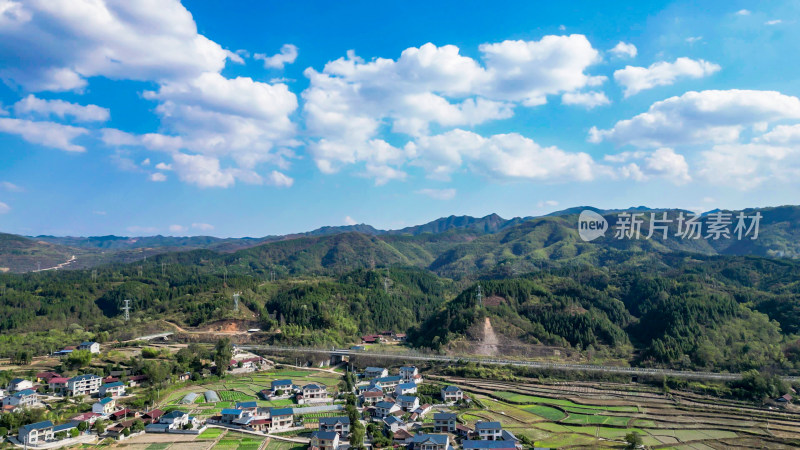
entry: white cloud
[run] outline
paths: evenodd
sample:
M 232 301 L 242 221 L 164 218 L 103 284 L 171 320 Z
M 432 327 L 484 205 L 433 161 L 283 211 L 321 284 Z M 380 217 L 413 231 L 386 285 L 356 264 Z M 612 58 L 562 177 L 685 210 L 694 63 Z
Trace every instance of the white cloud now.
M 23 3 L 6 0 L 5 5 L 13 14 L 3 13 L 0 40 L 20 44 L 0 46 L 0 60 L 17 62 L 0 69 L 0 78 L 19 84 L 32 91 L 59 91 L 81 89 L 87 85 L 87 77 L 104 76 L 113 79 L 128 79 L 148 81 L 191 79 L 205 72 L 219 72 L 224 66 L 228 53 L 217 44 L 198 33 L 192 15 L 176 0 L 145 0 L 133 2 L 123 2 L 96 0 L 31 0 Z
M 646 168 L 652 173 L 668 179 L 676 184 L 683 184 L 692 180 L 689 174 L 689 167 L 683 155 L 677 154 L 672 148 L 660 148 L 645 158 L 646 164 Z
M 166 171 L 170 171 L 172 170 L 172 166 L 170 164 L 166 164 L 166 163 L 161 162 L 157 164 L 156 164 L 155 168 L 158 170 Z
M 770 26 L 778 25 L 784 22 L 780 19 L 773 19 L 775 20 L 770 20 L 765 22 L 765 25 Z
M 796 147 L 786 147 L 752 143 L 743 144 L 734 143 L 716 145 L 710 150 L 702 152 L 698 172 L 701 177 L 712 183 L 732 187 L 742 190 L 751 189 L 768 181 L 773 182 L 795 182 L 800 175 L 800 149 Z
M 284 69 L 284 65 L 294 63 L 298 55 L 298 50 L 296 46 L 291 44 L 284 44 L 279 53 L 271 56 L 268 56 L 264 54 L 255 54 L 254 58 L 258 60 L 263 60 L 265 69 L 266 68 Z
M 167 180 L 167 176 L 162 173 L 158 172 L 154 173 L 152 173 L 149 178 L 151 181 L 156 182 L 163 182 Z
M 800 119 L 800 99 L 773 91 L 735 90 L 710 90 L 700 92 L 690 91 L 678 97 L 673 97 L 654 103 L 649 110 L 630 119 L 617 122 L 612 129 L 604 130 L 592 129 L 588 137 L 591 142 L 608 141 L 618 145 L 632 145 L 640 147 L 658 147 L 685 144 L 700 144 L 736 142 L 744 128 L 763 122 L 770 122 L 783 119 Z
M 607 105 L 611 103 L 605 94 L 601 92 L 593 92 L 577 93 L 565 93 L 562 97 L 562 103 L 568 105 L 580 105 L 586 107 L 588 110 L 598 106 Z
M 442 189 L 438 189 L 426 188 L 415 191 L 415 193 L 427 196 L 434 199 L 441 200 L 450 200 L 454 198 L 457 192 L 456 189 L 450 188 Z
M 72 142 L 76 138 L 88 133 L 88 129 L 44 121 L 32 121 L 23 119 L 5 118 L 0 118 L 0 132 L 18 135 L 27 142 L 70 152 L 84 152 L 85 148 Z
M 635 45 L 631 43 L 627 43 L 620 41 L 616 46 L 609 50 L 609 54 L 610 53 L 618 57 L 624 57 L 633 58 L 637 56 L 638 51 Z
M 358 224 L 357 223 L 354 219 L 349 216 L 346 216 L 344 219 L 344 224 L 349 226 L 354 225 Z
M 149 166 L 151 163 L 151 162 L 149 158 L 147 158 L 141 162 L 141 165 L 147 167 L 145 166 Z
M 278 171 L 273 170 L 267 177 L 267 183 L 277 187 L 291 187 L 295 181 L 292 178 Z
M 385 124 L 392 133 L 415 139 L 427 136 L 432 126 L 445 129 L 473 125 L 511 117 L 516 105 L 534 106 L 546 103 L 548 95 L 575 93 L 588 86 L 596 86 L 606 79 L 585 74 L 587 67 L 599 60 L 599 54 L 583 35 L 547 36 L 538 41 L 509 41 L 480 45 L 481 61 L 461 55 L 458 47 L 451 45 L 438 47 L 430 43 L 404 50 L 397 60 L 381 58 L 366 62 L 349 50 L 347 57 L 328 62 L 320 73 L 310 67 L 304 72 L 311 84 L 303 93 L 306 127 L 311 137 L 309 150 L 321 172 L 332 173 L 346 165 L 359 164 L 364 166 L 363 175 L 376 177 L 376 184 L 407 177 L 401 166 L 409 157 L 407 148 L 398 148 L 377 137 Z M 604 101 L 601 94 L 589 93 L 566 96 L 566 101 L 585 105 Z
M 201 187 L 227 187 L 232 186 L 235 182 L 235 177 L 233 171 L 229 169 L 221 169 L 220 162 L 218 159 L 201 155 L 192 155 L 181 153 L 177 153 L 173 155 L 173 165 L 177 173 L 180 180 Z
M 64 119 L 69 117 L 73 119 L 77 122 L 103 122 L 109 120 L 110 114 L 109 109 L 94 105 L 81 105 L 60 100 L 47 100 L 38 98 L 31 94 L 15 103 L 13 107 L 14 113 L 18 116 L 24 116 L 28 115 L 46 118 L 54 116 Z
M 653 88 L 657 86 L 664 86 L 673 84 L 678 78 L 701 78 L 712 74 L 720 70 L 719 65 L 702 60 L 694 60 L 683 57 L 672 63 L 663 61 L 655 63 L 646 68 L 642 67 L 627 66 L 614 72 L 614 78 L 616 82 L 625 88 L 625 96 L 628 97 L 644 90 Z
M 187 227 L 181 225 L 175 224 L 169 226 L 169 231 L 175 233 L 180 233 L 185 232 L 187 231 Z
M 103 216 L 107 215 L 107 213 L 106 211 L 96 210 L 91 212 L 96 215 Z
M 756 139 L 757 141 L 769 144 L 784 145 L 800 145 L 800 124 L 794 125 L 780 125 Z
M 11 207 L 7 204 L 3 202 L 0 202 L 0 214 L 5 214 L 10 212 L 11 211 Z
M 567 152 L 556 147 L 542 147 L 530 139 L 515 133 L 494 135 L 487 138 L 472 132 L 456 129 L 440 135 L 420 138 L 413 146 L 414 164 L 424 167 L 432 178 L 448 179 L 451 173 L 466 165 L 472 172 L 481 174 L 489 178 L 502 180 L 521 179 L 552 181 L 574 180 L 587 181 L 595 178 L 597 166 L 588 154 Z
M 742 9 L 738 11 L 734 14 L 741 16 L 747 16 L 751 14 L 751 11 L 746 9 Z
M 691 36 L 687 38 L 686 37 L 685 41 L 690 44 L 694 44 L 696 42 L 703 40 L 703 37 L 701 36 Z
M 7 181 L 2 181 L 4 182 L 0 182 L 0 187 L 7 191 L 14 192 L 23 192 L 24 190 L 23 188 L 11 182 Z
M 216 228 L 212 225 L 205 223 L 192 223 L 191 228 L 196 229 L 203 231 L 210 231 Z
M 549 207 L 554 207 L 559 205 L 559 202 L 554 200 L 543 200 L 545 201 L 540 201 L 536 204 L 538 208 Z

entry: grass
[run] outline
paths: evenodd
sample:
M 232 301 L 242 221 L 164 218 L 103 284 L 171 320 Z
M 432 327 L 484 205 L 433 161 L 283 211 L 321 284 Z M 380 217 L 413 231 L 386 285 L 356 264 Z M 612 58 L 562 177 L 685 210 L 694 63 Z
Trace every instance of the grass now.
M 238 391 L 228 390 L 226 391 L 218 391 L 218 394 L 221 400 L 225 402 L 252 401 L 257 399 L 255 397 Z
M 604 424 L 609 425 L 626 426 L 630 418 L 624 417 L 606 416 L 602 415 L 570 414 L 570 416 L 562 420 L 561 423 L 572 424 L 589 424 L 602 425 Z
M 561 411 L 557 409 L 550 407 L 542 405 L 535 405 L 524 408 L 524 410 L 551 421 L 557 421 L 562 419 L 567 416 Z
M 146 450 L 164 450 L 170 446 L 172 444 L 168 443 L 153 443 L 146 447 Z
M 290 442 L 280 441 L 272 439 L 268 443 L 265 448 L 265 450 L 304 450 L 308 447 L 305 445 Z
M 627 412 L 638 412 L 638 408 L 634 406 L 606 406 L 578 404 L 569 400 L 535 396 L 526 395 L 503 391 L 499 391 L 494 394 L 505 400 L 515 403 L 522 404 L 530 403 L 558 405 L 568 410 L 573 408 L 577 412 L 604 411 Z
M 207 439 L 210 440 L 216 439 L 218 437 L 222 434 L 224 430 L 217 428 L 208 428 L 203 431 L 199 436 L 198 434 L 198 439 L 205 440 Z M 153 450 L 161 450 L 163 449 L 151 449 Z

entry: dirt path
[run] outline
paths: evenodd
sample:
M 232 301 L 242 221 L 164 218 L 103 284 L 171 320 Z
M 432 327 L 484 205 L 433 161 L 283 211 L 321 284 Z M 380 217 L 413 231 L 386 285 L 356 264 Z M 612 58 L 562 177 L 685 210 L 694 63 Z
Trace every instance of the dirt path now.
M 498 354 L 498 350 L 499 340 L 493 329 L 491 322 L 489 317 L 485 317 L 483 328 L 483 337 L 477 347 L 477 354 L 483 356 L 492 356 Z

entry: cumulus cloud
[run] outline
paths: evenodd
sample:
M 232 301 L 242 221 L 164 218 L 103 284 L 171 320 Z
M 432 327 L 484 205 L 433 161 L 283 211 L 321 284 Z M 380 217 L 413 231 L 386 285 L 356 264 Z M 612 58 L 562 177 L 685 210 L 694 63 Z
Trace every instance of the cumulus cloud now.
M 357 221 L 355 221 L 352 217 L 348 216 L 347 215 L 344 219 L 344 224 L 349 226 L 358 224 L 357 223 Z
M 187 227 L 181 225 L 175 224 L 169 226 L 169 231 L 175 233 L 182 233 L 187 231 Z
M 84 128 L 67 125 L 46 121 L 34 121 L 22 119 L 8 118 L 0 118 L 0 132 L 18 135 L 27 142 L 70 152 L 84 152 L 85 148 L 80 145 L 74 144 L 73 140 L 83 135 L 88 134 L 88 130 Z
M 546 207 L 554 207 L 559 205 L 559 202 L 555 200 L 543 200 L 545 201 L 540 201 L 537 203 L 537 207 L 541 208 Z
M 3 202 L 0 201 L 0 214 L 5 214 L 10 212 L 11 211 L 11 207 L 7 204 Z
M 38 98 L 31 94 L 14 104 L 13 109 L 16 116 L 24 116 L 28 115 L 46 118 L 53 116 L 63 119 L 70 118 L 77 122 L 103 122 L 109 120 L 110 114 L 109 109 L 94 105 L 81 105 L 60 100 L 47 100 Z
M 601 92 L 586 92 L 584 93 L 565 93 L 562 97 L 562 103 L 568 105 L 578 105 L 586 107 L 588 110 L 598 106 L 607 105 L 611 103 L 605 94 Z
M 701 177 L 712 183 L 736 188 L 742 190 L 750 189 L 769 181 L 795 182 L 800 174 L 800 150 L 796 147 L 788 147 L 754 143 L 733 143 L 716 145 L 709 150 L 701 152 L 698 172 Z
M 85 88 L 89 77 L 102 76 L 114 79 L 130 79 L 146 81 L 158 81 L 193 78 L 205 72 L 218 72 L 224 67 L 228 53 L 216 43 L 199 34 L 191 14 L 176 0 L 145 0 L 133 2 L 121 2 L 86 0 L 33 0 L 22 2 L 6 0 L 0 28 L 0 41 L 25 43 L 23 48 L 17 45 L 5 45 L 0 48 L 0 60 L 17 62 L 0 69 L 0 78 L 22 86 L 31 91 L 65 91 Z
M 587 181 L 595 178 L 597 166 L 587 153 L 568 152 L 555 147 L 542 147 L 532 140 L 515 133 L 494 135 L 488 138 L 469 131 L 457 129 L 439 135 L 420 138 L 413 146 L 414 164 L 424 167 L 432 178 L 448 179 L 451 173 L 465 165 L 473 172 L 490 178 L 503 180 L 522 179 L 550 181 L 569 180 Z
M 589 135 L 589 141 L 594 142 L 608 141 L 618 145 L 633 145 L 639 147 L 669 147 L 684 144 L 730 143 L 738 140 L 743 129 L 757 124 L 785 119 L 800 119 L 800 99 L 773 91 L 739 90 L 709 90 L 700 92 L 692 91 L 654 103 L 649 110 L 630 119 L 618 121 L 610 130 L 591 129 Z
M 689 171 L 689 167 L 683 155 L 677 154 L 672 148 L 660 148 L 645 158 L 646 164 L 646 168 L 652 173 L 667 178 L 677 184 L 682 184 L 690 181 Z
M 738 11 L 734 14 L 741 16 L 747 16 L 751 14 L 751 11 L 750 11 L 746 9 L 742 9 Z
M 167 180 L 167 178 L 165 174 L 158 172 L 154 173 L 152 173 L 149 177 L 151 181 L 156 182 L 163 182 Z
M 627 43 L 620 41 L 616 46 L 609 50 L 611 54 L 618 57 L 622 57 L 633 58 L 637 56 L 638 51 L 635 45 L 631 43 Z
M 198 154 L 194 155 L 179 153 L 173 154 L 173 165 L 177 173 L 180 180 L 205 188 L 210 187 L 229 187 L 235 183 L 234 171 L 230 169 L 222 169 L 218 159 Z
M 586 74 L 587 68 L 599 60 L 599 54 L 582 34 L 566 36 L 546 36 L 538 41 L 506 41 L 479 46 L 480 60 L 461 55 L 459 47 L 448 45 L 439 47 L 430 43 L 404 50 L 397 59 L 378 58 L 368 62 L 358 57 L 351 51 L 344 57 L 327 63 L 321 71 L 310 68 L 304 72 L 311 85 L 303 92 L 306 127 L 311 137 L 309 150 L 321 172 L 332 173 L 346 165 L 361 164 L 364 168 L 362 173 L 375 178 L 377 184 L 404 179 L 407 173 L 399 166 L 409 159 L 414 143 L 409 141 L 402 148 L 393 146 L 379 136 L 385 125 L 402 140 L 426 138 L 433 127 L 448 129 L 479 124 L 512 117 L 515 105 L 534 106 L 546 103 L 548 95 L 576 93 L 563 99 L 566 103 L 596 106 L 607 100 L 602 93 L 577 94 L 582 88 L 601 84 L 605 78 Z
M 455 188 L 438 189 L 427 188 L 414 191 L 418 194 L 427 196 L 434 199 L 441 200 L 450 200 L 454 198 L 457 192 Z
M 277 187 L 291 187 L 295 181 L 292 178 L 278 171 L 273 170 L 267 177 L 267 183 Z
M 298 55 L 298 50 L 296 46 L 291 44 L 284 44 L 279 53 L 271 56 L 266 56 L 268 55 L 256 53 L 253 57 L 258 60 L 263 60 L 264 67 L 267 68 L 283 69 L 285 65 L 294 63 Z
M 773 19 L 775 20 L 770 20 L 765 22 L 765 25 L 770 26 L 778 25 L 784 22 L 780 19 Z
M 660 86 L 671 85 L 680 78 L 701 78 L 712 74 L 720 70 L 719 65 L 702 60 L 693 60 L 689 58 L 682 57 L 671 63 L 663 61 L 655 63 L 646 68 L 642 67 L 627 66 L 623 69 L 615 71 L 613 76 L 616 82 L 625 88 L 624 94 L 627 98 L 644 90 Z

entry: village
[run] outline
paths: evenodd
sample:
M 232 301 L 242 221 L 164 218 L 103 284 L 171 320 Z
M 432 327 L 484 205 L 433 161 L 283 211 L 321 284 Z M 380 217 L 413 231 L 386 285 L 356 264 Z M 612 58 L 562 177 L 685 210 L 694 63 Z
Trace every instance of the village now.
M 58 402 L 76 403 L 84 410 L 57 422 L 46 420 L 22 424 L 5 439 L 7 443 L 19 447 L 49 449 L 101 442 L 121 442 L 149 434 L 203 437 L 218 436 L 221 430 L 231 430 L 256 436 L 271 436 L 295 447 L 300 443 L 312 450 L 329 450 L 397 446 L 420 450 L 475 449 L 522 449 L 520 441 L 497 421 L 479 421 L 471 428 L 459 422 L 455 409 L 471 404 L 470 396 L 454 384 L 426 383 L 418 367 L 407 365 L 392 370 L 382 367 L 367 367 L 358 373 L 344 360 L 334 369 L 298 368 L 282 369 L 273 362 L 233 346 L 227 378 L 216 384 L 191 383 L 191 373 L 179 374 L 172 383 L 177 389 L 157 403 L 138 409 L 129 406 L 138 393 L 147 388 L 150 382 L 145 374 L 113 373 L 103 377 L 90 372 L 67 377 L 53 371 L 38 372 L 33 377 L 15 377 L 1 393 L 4 414 L 53 409 Z M 97 355 L 101 350 L 97 342 L 85 342 L 53 353 L 53 357 L 62 358 L 78 350 Z M 249 392 L 243 392 L 237 378 L 247 376 Z

